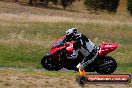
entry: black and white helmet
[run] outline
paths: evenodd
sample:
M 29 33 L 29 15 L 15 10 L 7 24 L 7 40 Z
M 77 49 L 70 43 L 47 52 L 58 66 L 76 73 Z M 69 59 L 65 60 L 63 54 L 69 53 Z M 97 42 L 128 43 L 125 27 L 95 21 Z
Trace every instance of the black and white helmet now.
M 74 27 L 69 29 L 66 31 L 66 38 L 70 39 L 74 37 L 77 33 L 77 29 Z

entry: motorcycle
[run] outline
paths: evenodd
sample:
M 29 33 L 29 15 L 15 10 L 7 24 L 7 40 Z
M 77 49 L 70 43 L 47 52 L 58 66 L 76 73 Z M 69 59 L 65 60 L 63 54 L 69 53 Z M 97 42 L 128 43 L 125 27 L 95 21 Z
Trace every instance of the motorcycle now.
M 69 42 L 65 43 L 63 43 L 63 38 L 65 38 L 65 36 L 58 38 L 53 44 L 50 50 L 50 52 L 43 56 L 43 58 L 41 60 L 41 65 L 47 70 L 53 71 L 51 70 L 57 71 L 62 69 L 63 67 L 69 70 L 77 70 L 76 65 L 82 61 L 84 57 L 79 51 L 78 56 L 78 57 L 74 59 L 68 59 L 67 56 L 72 54 L 73 52 L 73 47 L 74 41 Z M 118 44 L 114 43 L 103 42 L 103 43 L 98 46 L 98 55 L 96 59 L 90 64 L 85 67 L 84 70 L 87 72 L 94 72 L 96 71 L 97 73 L 104 74 L 109 74 L 113 73 L 116 69 L 117 68 L 117 64 L 115 60 L 116 59 L 114 59 L 110 56 L 106 55 L 109 53 L 115 50 L 118 46 Z

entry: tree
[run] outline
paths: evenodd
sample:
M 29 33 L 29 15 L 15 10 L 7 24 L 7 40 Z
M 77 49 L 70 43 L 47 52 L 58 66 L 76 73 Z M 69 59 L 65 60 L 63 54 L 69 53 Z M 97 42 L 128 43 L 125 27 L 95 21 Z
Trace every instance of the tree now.
M 84 4 L 85 4 L 87 8 L 91 8 L 95 10 L 99 10 L 98 9 L 102 10 L 106 10 L 110 12 L 116 12 L 117 8 L 119 4 L 119 0 L 85 0 Z
M 127 10 L 129 11 L 131 16 L 132 16 L 132 0 L 127 0 Z

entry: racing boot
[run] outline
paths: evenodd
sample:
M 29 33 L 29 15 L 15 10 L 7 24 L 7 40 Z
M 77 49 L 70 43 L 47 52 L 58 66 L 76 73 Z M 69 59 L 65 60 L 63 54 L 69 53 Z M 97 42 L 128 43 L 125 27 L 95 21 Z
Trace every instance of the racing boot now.
M 79 75 L 84 76 L 86 73 L 84 69 L 79 68 Z
M 86 73 L 84 69 L 80 63 L 77 65 L 77 66 L 79 73 L 79 75 L 84 76 Z

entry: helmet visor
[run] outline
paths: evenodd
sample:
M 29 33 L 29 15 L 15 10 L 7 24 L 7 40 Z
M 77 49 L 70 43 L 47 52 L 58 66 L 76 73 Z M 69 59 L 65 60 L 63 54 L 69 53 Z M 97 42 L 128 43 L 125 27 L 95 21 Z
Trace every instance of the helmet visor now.
M 69 41 L 73 36 L 73 32 L 72 34 L 66 35 L 66 37 Z

